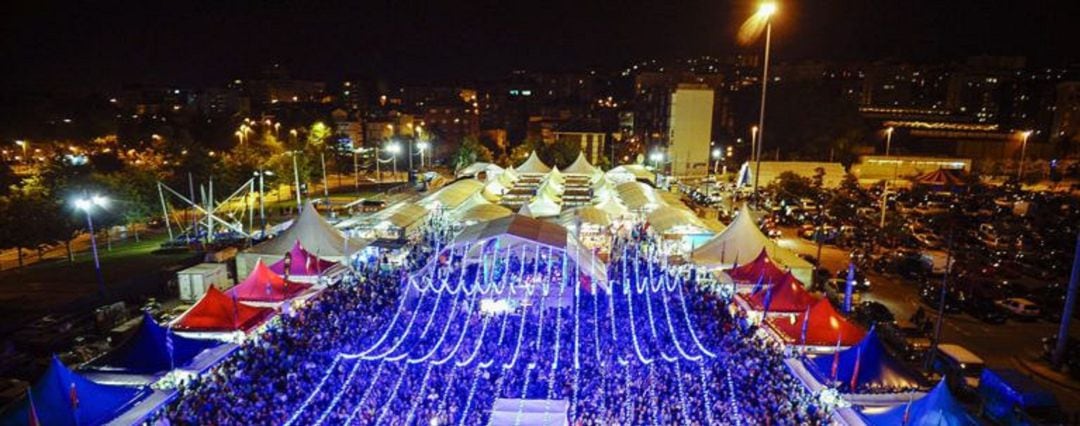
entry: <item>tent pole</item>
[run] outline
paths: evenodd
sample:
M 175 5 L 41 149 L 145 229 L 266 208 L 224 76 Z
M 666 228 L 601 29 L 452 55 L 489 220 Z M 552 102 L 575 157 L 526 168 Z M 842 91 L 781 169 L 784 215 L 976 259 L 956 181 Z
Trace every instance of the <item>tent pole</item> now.
M 163 191 L 161 187 L 161 183 L 157 181 L 157 187 L 162 210 L 163 217 L 167 230 L 170 242 L 174 239 L 174 237 L 169 218 Z

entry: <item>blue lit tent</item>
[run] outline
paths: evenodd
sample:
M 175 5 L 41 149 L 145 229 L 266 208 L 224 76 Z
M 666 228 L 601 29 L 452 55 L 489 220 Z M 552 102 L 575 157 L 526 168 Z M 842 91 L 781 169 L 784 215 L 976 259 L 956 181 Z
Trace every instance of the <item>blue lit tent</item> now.
M 148 313 L 144 313 L 142 322 L 135 334 L 114 350 L 90 363 L 87 369 L 105 372 L 114 372 L 132 374 L 153 374 L 167 371 L 187 364 L 203 351 L 219 344 L 220 342 L 187 338 L 175 334 L 156 323 Z M 172 354 L 170 359 L 169 342 L 168 334 L 171 334 Z
M 979 424 L 968 414 L 964 408 L 951 394 L 943 379 L 933 390 L 924 396 L 912 402 L 898 405 L 876 414 L 864 414 L 867 424 L 871 425 L 894 426 L 898 425 L 919 426 L 923 425 L 930 426 L 936 425 L 947 426 L 974 426 Z
M 57 358 L 53 357 L 49 367 L 41 378 L 31 387 L 34 407 L 39 424 L 52 426 L 79 425 L 83 426 L 104 424 L 150 393 L 149 389 L 98 384 L 84 378 L 65 367 Z M 30 425 L 30 403 L 24 398 L 3 414 L 0 425 Z
M 856 390 L 870 388 L 911 389 L 918 385 L 915 375 L 889 355 L 880 341 L 875 330 L 871 330 L 859 343 L 839 352 L 839 359 L 833 354 L 818 355 L 809 361 L 810 369 L 819 381 L 826 383 L 833 382 L 832 367 L 836 361 L 836 379 L 842 391 L 852 392 L 850 388 L 852 377 L 855 373 L 856 359 L 858 359 L 858 375 L 856 379 Z

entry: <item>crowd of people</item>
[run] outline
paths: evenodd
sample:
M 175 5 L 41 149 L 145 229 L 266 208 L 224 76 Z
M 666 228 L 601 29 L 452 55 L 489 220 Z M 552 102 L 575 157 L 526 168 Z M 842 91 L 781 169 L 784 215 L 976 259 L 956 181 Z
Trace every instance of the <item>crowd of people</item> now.
M 606 277 L 584 277 L 567 257 L 546 247 L 485 245 L 471 250 L 449 246 L 448 225 L 434 218 L 400 267 L 386 268 L 386 259 L 372 258 L 356 264 L 357 271 L 324 291 L 306 307 L 283 317 L 208 374 L 181 387 L 181 395 L 154 419 L 171 424 L 436 424 L 487 425 L 495 399 L 530 400 L 543 406 L 566 400 L 569 412 L 544 415 L 566 415 L 574 425 L 654 424 L 826 424 L 828 415 L 786 369 L 780 349 L 758 338 L 754 329 L 728 315 L 725 298 L 698 286 L 689 269 L 667 265 L 652 251 L 644 233 L 633 232 L 616 240 Z M 504 298 L 507 306 L 501 310 L 483 309 L 483 298 Z

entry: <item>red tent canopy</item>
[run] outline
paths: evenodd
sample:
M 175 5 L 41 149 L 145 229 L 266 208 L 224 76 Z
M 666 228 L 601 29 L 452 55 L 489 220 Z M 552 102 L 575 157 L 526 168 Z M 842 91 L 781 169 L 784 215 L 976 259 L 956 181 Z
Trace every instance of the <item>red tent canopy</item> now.
M 780 268 L 777 264 L 770 259 L 765 248 L 762 248 L 761 252 L 752 262 L 730 269 L 726 272 L 735 282 L 744 283 L 757 283 L 760 279 L 765 283 L 776 283 L 781 281 L 785 274 L 785 270 Z
M 280 302 L 296 296 L 310 288 L 310 284 L 287 281 L 279 275 L 270 270 L 260 258 L 252 271 L 244 281 L 230 289 L 225 293 L 231 297 L 235 296 L 238 300 L 244 301 L 267 302 Z
M 789 271 L 771 286 L 771 302 L 769 308 L 769 312 L 780 312 L 789 313 L 804 312 L 806 308 L 816 303 L 818 298 L 806 290 L 801 282 L 796 279 Z M 767 287 L 753 294 L 744 297 L 753 310 L 764 310 L 766 295 L 770 292 Z
M 229 332 L 238 330 L 247 331 L 261 323 L 275 311 L 270 308 L 261 308 L 243 304 L 226 295 L 215 287 L 210 287 L 201 299 L 178 319 L 173 325 L 174 329 L 186 331 Z
M 939 187 L 947 187 L 964 186 L 965 184 L 963 180 L 952 170 L 942 168 L 916 177 L 915 182 L 918 184 Z
M 807 328 L 806 345 L 811 346 L 834 346 L 839 338 L 841 346 L 851 346 L 859 343 L 866 334 L 864 330 L 853 324 L 836 312 L 830 302 L 826 299 L 822 299 L 810 308 Z M 789 318 L 775 317 L 767 320 L 770 327 L 781 335 L 788 344 L 801 344 L 801 331 L 806 312 L 796 314 L 794 321 Z
M 292 276 L 316 276 L 321 274 L 336 264 L 335 262 L 321 259 L 304 249 L 298 239 L 285 257 L 290 259 L 290 264 L 287 275 Z M 279 275 L 285 275 L 285 259 L 283 258 L 270 266 L 270 270 Z

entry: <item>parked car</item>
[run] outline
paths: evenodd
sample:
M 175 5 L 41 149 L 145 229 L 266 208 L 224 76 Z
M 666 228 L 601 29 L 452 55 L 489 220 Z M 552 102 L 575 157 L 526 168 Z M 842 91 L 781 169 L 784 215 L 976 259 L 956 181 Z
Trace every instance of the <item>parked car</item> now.
M 1039 306 L 1030 300 L 1023 298 L 1008 298 L 995 302 L 998 306 L 1009 314 L 1018 319 L 1033 320 L 1037 319 L 1041 314 L 1041 310 Z
M 920 296 L 924 304 L 935 310 L 940 306 L 940 293 L 939 284 L 933 283 L 925 283 L 920 289 Z M 957 313 L 961 312 L 961 305 L 957 294 L 951 291 L 947 291 L 944 303 L 944 307 L 945 313 Z
M 978 386 L 981 414 L 998 424 L 1017 425 L 1049 425 L 1066 424 L 1066 419 L 1057 400 L 1052 392 L 1018 371 L 1009 369 L 1002 370 L 989 368 L 983 370 Z
M 972 396 L 979 385 L 982 372 L 985 366 L 984 362 L 981 358 L 962 346 L 954 344 L 939 344 L 933 354 L 931 360 L 931 371 L 941 375 L 946 381 L 951 390 L 959 396 Z
M 869 325 L 895 322 L 895 318 L 892 312 L 882 303 L 874 301 L 863 301 L 853 308 L 853 319 L 864 324 Z
M 931 347 L 931 342 L 926 332 L 918 326 L 905 321 L 899 321 L 895 322 L 881 324 L 877 327 L 878 333 L 884 343 L 894 351 L 900 357 L 910 362 L 918 361 L 923 359 L 926 352 Z
M 968 294 L 963 297 L 962 302 L 964 312 L 981 321 L 993 324 L 1000 324 L 1006 322 L 1006 316 L 998 307 L 993 299 L 977 294 Z

